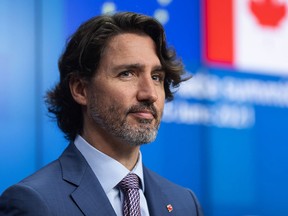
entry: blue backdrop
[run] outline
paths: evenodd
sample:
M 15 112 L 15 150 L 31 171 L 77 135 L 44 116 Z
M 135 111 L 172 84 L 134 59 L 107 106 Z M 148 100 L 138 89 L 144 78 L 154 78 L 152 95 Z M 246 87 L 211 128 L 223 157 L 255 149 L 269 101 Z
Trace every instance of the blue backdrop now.
M 286 135 L 288 118 L 288 79 L 284 76 L 262 75 L 258 70 L 257 75 L 252 71 L 240 71 L 208 65 L 203 56 L 204 48 L 203 31 L 203 6 L 200 0 L 184 0 L 180 1 L 166 0 L 137 1 L 127 0 L 102 1 L 56 0 L 46 1 L 42 0 L 10 1 L 0 0 L 0 105 L 1 109 L 0 116 L 0 193 L 11 184 L 15 183 L 56 158 L 66 146 L 67 142 L 53 121 L 47 117 L 47 113 L 43 100 L 46 91 L 55 85 L 58 79 L 57 62 L 67 38 L 85 20 L 95 15 L 111 11 L 134 11 L 154 16 L 164 24 L 169 44 L 173 45 L 184 61 L 186 69 L 195 76 L 180 88 L 173 102 L 167 103 L 158 138 L 154 143 L 142 147 L 144 162 L 150 168 L 171 180 L 194 190 L 201 202 L 206 216 L 240 216 L 244 215 L 281 216 L 288 216 L 288 157 L 288 136 Z

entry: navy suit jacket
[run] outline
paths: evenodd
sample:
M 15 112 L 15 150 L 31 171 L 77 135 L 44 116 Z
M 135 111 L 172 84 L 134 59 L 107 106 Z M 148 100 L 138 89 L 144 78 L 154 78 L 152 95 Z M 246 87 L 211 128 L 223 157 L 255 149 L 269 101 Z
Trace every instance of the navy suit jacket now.
M 117 216 L 97 178 L 88 164 L 82 155 L 75 146 L 74 144 L 70 144 L 60 157 L 56 160 L 17 184 L 10 187 L 0 196 L 0 216 L 4 215 L 59 216 L 89 215 L 94 216 Z M 143 166 L 145 183 L 145 195 L 149 210 L 151 216 L 202 216 L 201 208 L 193 192 L 172 183 Z M 170 213 L 166 207 L 170 204 L 174 208 Z

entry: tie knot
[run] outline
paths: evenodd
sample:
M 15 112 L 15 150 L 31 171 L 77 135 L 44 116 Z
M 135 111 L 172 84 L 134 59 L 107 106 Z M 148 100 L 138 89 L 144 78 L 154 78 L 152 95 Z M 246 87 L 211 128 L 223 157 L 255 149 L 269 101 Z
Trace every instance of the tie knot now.
M 119 184 L 120 188 L 125 191 L 127 191 L 129 189 L 139 189 L 139 178 L 136 174 L 132 173 L 129 173 L 126 177 L 125 176 Z

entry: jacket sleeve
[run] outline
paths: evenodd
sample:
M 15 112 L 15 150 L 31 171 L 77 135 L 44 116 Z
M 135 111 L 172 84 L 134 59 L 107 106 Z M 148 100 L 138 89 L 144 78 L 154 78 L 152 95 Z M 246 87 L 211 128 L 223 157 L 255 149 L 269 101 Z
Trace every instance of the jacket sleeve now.
M 45 201 L 37 191 L 30 187 L 26 185 L 22 184 L 17 184 L 7 189 L 0 197 L 0 216 L 12 216 L 17 215 L 22 216 L 26 215 L 33 216 L 45 216 L 52 215 Z

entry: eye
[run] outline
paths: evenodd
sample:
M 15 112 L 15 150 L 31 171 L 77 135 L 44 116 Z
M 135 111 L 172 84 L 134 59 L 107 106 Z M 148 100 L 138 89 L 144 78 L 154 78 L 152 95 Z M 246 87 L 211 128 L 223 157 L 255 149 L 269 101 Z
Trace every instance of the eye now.
M 163 82 L 164 78 L 164 74 L 162 73 L 156 73 L 152 75 L 152 79 L 157 82 Z
M 119 77 L 124 78 L 131 77 L 133 75 L 133 71 L 129 70 L 125 70 L 127 71 L 123 71 L 118 74 Z

